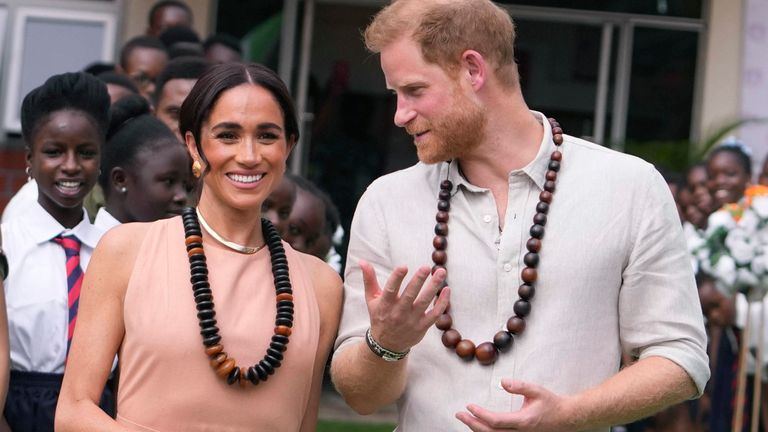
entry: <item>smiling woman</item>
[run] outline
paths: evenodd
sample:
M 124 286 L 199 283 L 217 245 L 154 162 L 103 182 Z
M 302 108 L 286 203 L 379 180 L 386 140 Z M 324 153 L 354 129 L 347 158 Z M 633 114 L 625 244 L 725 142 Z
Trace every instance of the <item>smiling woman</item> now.
M 287 158 L 298 137 L 297 117 L 286 88 L 273 71 L 259 65 L 223 64 L 213 68 L 200 78 L 181 107 L 180 127 L 202 186 L 198 207 L 185 209 L 182 216 L 146 224 L 124 224 L 110 231 L 101 242 L 85 283 L 79 324 L 56 418 L 58 430 L 227 430 L 314 431 L 324 366 L 338 325 L 342 284 L 337 274 L 319 259 L 297 252 L 280 240 L 275 228 L 260 213 L 265 200 L 281 182 Z M 119 352 L 120 374 L 117 423 L 95 409 L 97 389 L 104 383 L 114 354 Z
M 27 149 L 27 172 L 36 182 L 39 193 L 36 203 L 26 210 L 23 217 L 16 217 L 1 226 L 10 268 L 10 275 L 4 286 L 8 312 L 11 355 L 11 381 L 4 415 L 12 430 L 53 430 L 54 411 L 76 321 L 83 273 L 102 232 L 91 224 L 82 206 L 83 199 L 95 184 L 99 169 L 99 157 L 107 126 L 109 97 L 105 84 L 90 75 L 73 73 L 53 76 L 25 97 L 21 112 L 22 131 Z M 98 401 L 104 383 L 94 392 Z

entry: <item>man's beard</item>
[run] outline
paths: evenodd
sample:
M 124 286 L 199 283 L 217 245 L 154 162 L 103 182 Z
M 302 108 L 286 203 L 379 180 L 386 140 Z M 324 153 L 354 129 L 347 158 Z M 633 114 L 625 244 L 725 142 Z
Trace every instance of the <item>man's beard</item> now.
M 408 126 L 407 131 L 412 134 L 416 131 L 430 130 L 429 134 L 422 143 L 417 144 L 417 154 L 420 161 L 430 164 L 461 158 L 476 148 L 484 138 L 486 124 L 487 122 L 485 109 L 456 91 L 451 109 L 434 123 L 427 121 Z

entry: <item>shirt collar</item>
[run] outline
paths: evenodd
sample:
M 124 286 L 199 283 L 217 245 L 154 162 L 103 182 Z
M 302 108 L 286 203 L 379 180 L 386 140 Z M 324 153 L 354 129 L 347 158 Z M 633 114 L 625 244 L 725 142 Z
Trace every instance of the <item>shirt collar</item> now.
M 28 224 L 34 228 L 31 235 L 32 239 L 35 243 L 40 244 L 50 241 L 60 234 L 66 235 L 71 234 L 76 236 L 82 243 L 91 248 L 95 247 L 103 233 L 92 225 L 88 217 L 87 211 L 83 208 L 83 218 L 74 228 L 70 229 L 65 228 L 37 202 L 30 206 L 26 219 Z
M 525 174 L 537 185 L 540 190 L 543 190 L 551 154 L 555 148 L 549 123 L 545 116 L 541 112 L 531 111 L 543 129 L 543 136 L 537 154 L 534 159 L 522 168 L 511 171 L 508 176 L 511 177 L 516 174 L 521 172 Z M 456 187 L 454 193 L 458 190 L 458 186 L 461 186 L 472 192 L 483 192 L 487 189 L 475 186 L 468 182 L 460 172 L 458 162 L 456 159 L 440 164 L 439 174 L 440 182 L 444 179 L 449 179 Z
M 94 227 L 105 231 L 122 224 L 116 218 L 107 211 L 106 207 L 103 207 L 98 210 L 94 223 Z

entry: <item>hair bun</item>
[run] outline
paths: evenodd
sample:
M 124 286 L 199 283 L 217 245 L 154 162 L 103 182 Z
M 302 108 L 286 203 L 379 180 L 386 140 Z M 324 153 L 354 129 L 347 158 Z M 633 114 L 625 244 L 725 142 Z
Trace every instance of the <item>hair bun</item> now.
M 129 95 L 122 98 L 113 104 L 110 109 L 110 123 L 107 135 L 108 140 L 113 136 L 127 123 L 133 119 L 151 113 L 151 109 L 147 100 L 143 97 L 139 95 Z

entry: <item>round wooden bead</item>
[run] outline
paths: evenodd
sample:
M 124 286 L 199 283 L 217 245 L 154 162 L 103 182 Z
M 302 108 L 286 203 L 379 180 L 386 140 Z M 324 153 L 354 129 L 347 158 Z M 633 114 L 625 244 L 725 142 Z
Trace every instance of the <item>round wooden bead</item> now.
M 219 344 L 214 345 L 209 347 L 206 347 L 205 351 L 206 355 L 210 357 L 218 354 L 222 352 L 223 350 L 223 345 Z
M 540 239 L 544 236 L 544 226 L 543 226 L 539 224 L 533 224 L 530 230 L 530 233 L 531 237 L 535 238 Z
M 444 346 L 448 348 L 455 348 L 461 340 L 461 336 L 459 332 L 454 329 L 451 329 L 444 332 L 441 339 Z
M 522 270 L 521 275 L 522 280 L 527 283 L 530 284 L 536 281 L 537 277 L 537 273 L 536 269 L 529 267 L 527 267 Z
M 437 206 L 438 210 L 441 211 L 449 211 L 450 207 L 450 202 L 445 200 L 439 200 Z
M 553 142 L 557 145 L 561 145 L 563 141 L 563 139 L 562 135 L 558 134 L 557 135 L 553 135 Z
M 534 238 L 530 238 L 526 243 L 526 247 L 528 251 L 532 252 L 537 253 L 541 250 L 541 244 L 542 244 L 541 240 Z
M 447 223 L 449 219 L 449 213 L 445 211 L 438 211 L 436 214 L 436 221 L 439 222 Z
M 258 385 L 260 381 L 260 379 L 256 370 L 254 367 L 249 367 L 247 371 L 247 375 L 246 376 L 249 381 L 254 385 Z
M 535 289 L 534 285 L 526 284 L 521 284 L 518 290 L 518 294 L 522 300 L 529 300 L 533 298 L 535 294 Z
M 529 302 L 525 300 L 517 300 L 514 304 L 513 309 L 517 315 L 521 317 L 525 317 L 529 314 L 531 310 L 531 306 Z
M 503 352 L 507 351 L 511 347 L 513 343 L 513 339 L 512 334 L 506 331 L 498 331 L 494 336 L 493 343 L 499 351 Z
M 448 234 L 448 224 L 446 223 L 440 222 L 435 225 L 435 227 L 434 231 L 436 235 L 447 236 Z
M 561 166 L 559 161 L 554 160 L 550 160 L 549 164 L 548 165 L 548 169 L 552 171 L 557 172 L 559 171 Z
M 239 382 L 240 386 L 244 388 L 246 385 L 248 381 L 247 374 L 247 370 L 245 367 L 241 367 L 240 369 Z
M 240 377 L 240 368 L 234 366 L 227 376 L 227 384 L 231 385 L 239 381 Z
M 220 364 L 216 370 L 216 374 L 222 378 L 228 375 L 235 367 L 236 363 L 234 359 L 229 358 Z
M 431 274 L 434 274 L 438 269 L 442 269 L 446 271 L 447 271 L 445 266 L 441 265 L 434 265 L 431 270 Z
M 552 195 L 551 191 L 550 191 L 545 190 L 540 193 L 539 197 L 540 201 L 542 201 L 549 204 L 552 200 Z
M 550 170 L 548 170 L 545 174 L 545 179 L 549 181 L 555 181 L 557 178 L 557 172 Z
M 470 360 L 474 357 L 475 351 L 475 345 L 472 341 L 467 339 L 463 339 L 457 344 L 455 349 L 458 356 L 466 360 Z
M 291 328 L 287 326 L 282 325 L 275 327 L 274 333 L 280 335 L 286 336 L 290 336 L 291 334 Z
M 453 185 L 451 181 L 446 179 L 441 182 L 440 187 L 443 190 L 451 190 L 453 187 Z
M 539 255 L 536 253 L 530 252 L 525 254 L 523 261 L 528 267 L 535 267 L 538 265 L 539 261 Z
M 512 316 L 507 322 L 507 330 L 511 333 L 517 335 L 521 334 L 525 328 L 525 322 L 522 318 L 517 316 Z
M 553 126 L 552 131 L 553 135 L 562 134 L 563 132 L 562 128 L 559 125 L 555 119 L 554 124 L 554 128 Z
M 441 200 L 445 200 L 447 201 L 451 199 L 451 192 L 448 190 L 441 190 L 438 195 L 438 198 Z
M 284 301 L 293 301 L 293 295 L 289 293 L 281 293 L 276 296 L 276 300 L 277 302 Z
M 197 235 L 192 235 L 185 238 L 185 244 L 188 245 L 192 243 L 202 243 L 202 237 Z
M 556 187 L 556 183 L 553 181 L 549 180 L 544 183 L 544 187 L 545 191 L 547 191 L 551 193 L 554 192 Z
M 210 360 L 210 362 L 211 366 L 215 369 L 225 361 L 228 357 L 226 353 L 225 352 L 221 352 L 217 354 Z
M 269 374 L 266 368 L 260 363 L 253 366 L 253 367 L 258 376 L 261 381 L 266 381 L 268 378 Z
M 556 161 L 561 161 L 562 159 L 562 154 L 561 152 L 556 150 L 551 155 L 550 159 Z
M 539 212 L 534 215 L 533 220 L 534 224 L 538 224 L 544 226 L 545 226 L 547 221 L 547 217 L 546 213 L 543 213 Z
M 540 213 L 547 214 L 550 207 L 548 203 L 541 201 L 537 203 L 536 208 L 537 213 Z
M 489 365 L 495 362 L 498 356 L 498 351 L 493 343 L 489 342 L 484 342 L 477 346 L 474 354 L 480 364 L 485 365 Z
M 447 259 L 447 255 L 445 251 L 441 250 L 434 250 L 432 254 L 432 259 L 434 263 L 439 265 L 443 265 L 446 263 Z
M 191 257 L 195 255 L 202 255 L 204 252 L 202 248 L 194 248 L 188 251 L 188 256 Z
M 447 238 L 444 236 L 435 236 L 433 240 L 433 247 L 437 250 L 445 250 L 447 247 Z
M 439 316 L 435 323 L 436 327 L 441 330 L 446 331 L 450 329 L 452 325 L 452 318 L 450 314 L 444 313 Z
M 211 346 L 218 344 L 221 340 L 221 336 L 217 334 L 205 338 L 203 339 L 203 343 L 206 347 Z

